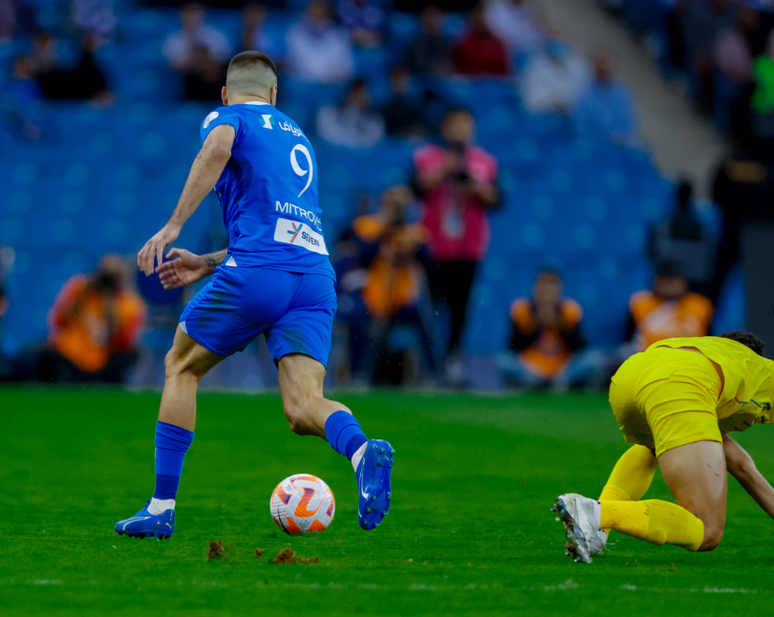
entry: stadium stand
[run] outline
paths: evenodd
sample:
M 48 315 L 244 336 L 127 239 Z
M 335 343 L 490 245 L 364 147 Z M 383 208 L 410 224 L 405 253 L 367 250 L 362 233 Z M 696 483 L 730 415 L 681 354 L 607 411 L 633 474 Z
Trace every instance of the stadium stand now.
M 116 2 L 117 40 L 101 48 L 97 55 L 118 102 L 109 108 L 63 102 L 45 107 L 44 133 L 39 141 L 19 141 L 7 130 L 0 131 L 0 152 L 8 163 L 0 167 L 0 182 L 4 188 L 0 213 L 0 244 L 13 247 L 17 258 L 6 283 L 12 306 L 4 321 L 2 345 L 11 353 L 45 339 L 46 313 L 59 287 L 70 274 L 90 269 L 105 252 L 133 253 L 164 222 L 173 207 L 199 144 L 199 124 L 210 109 L 200 104 L 180 103 L 181 79 L 164 62 L 160 49 L 165 36 L 179 26 L 176 10 L 139 8 L 127 2 Z M 673 184 L 656 170 L 646 151 L 577 138 L 567 118 L 529 115 L 521 105 L 516 86 L 509 80 L 438 79 L 433 87 L 450 104 L 463 104 L 477 117 L 479 143 L 500 160 L 504 204 L 491 218 L 494 238 L 474 291 L 464 347 L 472 354 L 494 353 L 506 345 L 508 307 L 514 296 L 527 291 L 538 267 L 548 264 L 565 274 L 566 292 L 584 307 L 587 337 L 593 345 L 612 345 L 622 340 L 627 301 L 632 292 L 649 284 L 651 274 L 645 248 L 648 226 L 662 219 L 671 203 Z M 329 146 L 311 134 L 317 108 L 340 100 L 343 85 L 310 86 L 283 75 L 280 80 L 279 106 L 309 132 L 317 153 L 325 230 L 332 243 L 356 215 L 357 198 L 364 193 L 374 197 L 390 185 L 408 180 L 415 142 L 392 138 L 371 149 L 357 151 Z M 389 59 L 399 57 L 418 31 L 417 17 L 396 13 L 389 16 L 385 47 L 356 50 L 358 71 L 368 79 L 377 102 L 389 96 Z M 192 220 L 177 244 L 195 249 L 201 246 L 218 211 L 214 198 Z M 240 12 L 210 9 L 207 21 L 238 42 L 240 34 Z M 67 5 L 55 0 L 33 0 L 40 22 L 56 30 Z M 0 86 L 9 78 L 10 60 L 31 48 L 29 36 L 0 43 L 3 69 Z M 278 39 L 294 17 L 295 12 L 272 11 L 266 24 Z M 444 28 L 455 35 L 464 28 L 464 18 L 449 14 Z M 63 43 L 61 57 L 73 52 Z

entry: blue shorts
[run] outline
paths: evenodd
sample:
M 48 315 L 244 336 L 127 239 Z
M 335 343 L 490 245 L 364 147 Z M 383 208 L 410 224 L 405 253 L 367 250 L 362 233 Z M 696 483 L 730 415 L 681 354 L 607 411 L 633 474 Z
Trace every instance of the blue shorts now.
M 179 325 L 189 336 L 216 355 L 227 356 L 244 349 L 261 333 L 265 334 L 267 345 L 277 363 L 286 354 L 299 353 L 312 357 L 327 367 L 331 347 L 332 327 L 337 304 L 334 281 L 326 275 L 309 273 L 301 274 L 258 267 L 237 267 L 219 266 L 210 283 L 194 296 L 182 313 Z

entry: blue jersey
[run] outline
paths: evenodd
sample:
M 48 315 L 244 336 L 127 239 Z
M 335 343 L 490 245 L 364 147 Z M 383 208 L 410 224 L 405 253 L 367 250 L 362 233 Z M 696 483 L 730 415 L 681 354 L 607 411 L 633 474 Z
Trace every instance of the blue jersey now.
M 317 166 L 313 149 L 309 141 L 293 120 L 267 103 L 249 102 L 219 108 L 209 114 L 201 125 L 201 137 L 203 142 L 212 129 L 223 124 L 229 124 L 236 130 L 231 157 L 215 187 L 220 200 L 229 237 L 228 257 L 224 266 L 257 266 L 294 273 L 310 273 L 323 274 L 335 279 L 323 233 L 318 194 Z

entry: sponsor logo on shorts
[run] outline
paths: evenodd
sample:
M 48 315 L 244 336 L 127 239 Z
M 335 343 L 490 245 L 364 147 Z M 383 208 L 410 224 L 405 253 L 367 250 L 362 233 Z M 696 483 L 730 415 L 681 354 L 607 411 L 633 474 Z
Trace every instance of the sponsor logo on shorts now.
M 313 230 L 307 225 L 303 223 L 280 218 L 277 222 L 274 235 L 274 240 L 278 242 L 290 244 L 301 247 L 313 252 L 324 255 L 328 255 L 323 236 Z

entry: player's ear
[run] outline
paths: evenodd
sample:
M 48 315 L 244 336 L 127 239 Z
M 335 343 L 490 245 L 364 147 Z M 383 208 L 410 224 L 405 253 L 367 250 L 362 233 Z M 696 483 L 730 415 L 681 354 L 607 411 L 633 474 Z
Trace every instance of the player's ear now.
M 227 90 L 226 86 L 222 86 L 221 94 L 222 102 L 224 106 L 228 106 Z

